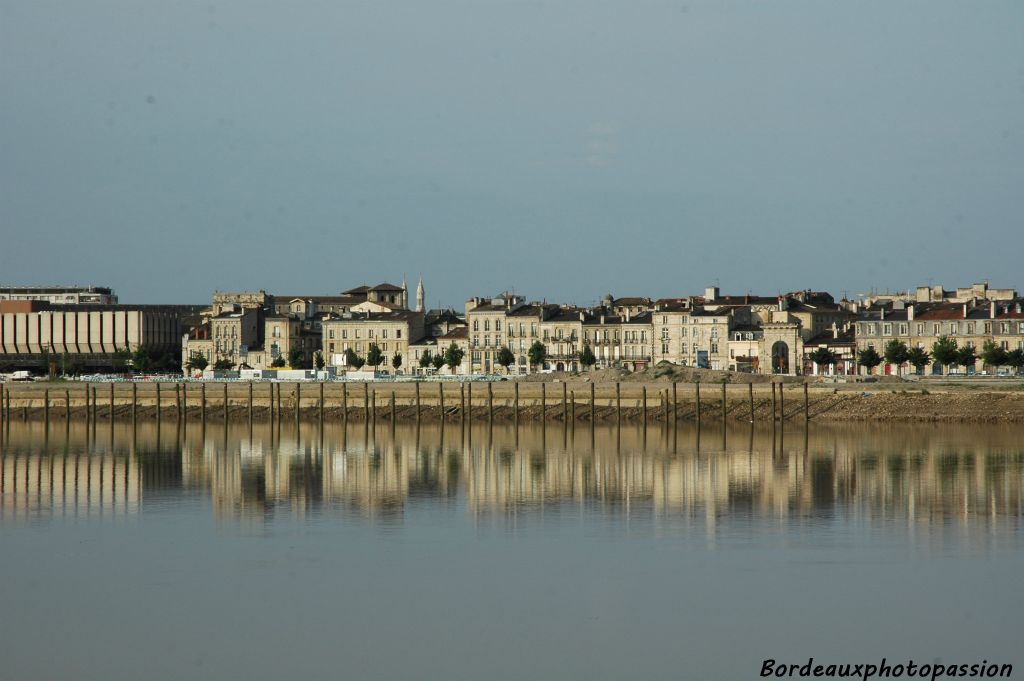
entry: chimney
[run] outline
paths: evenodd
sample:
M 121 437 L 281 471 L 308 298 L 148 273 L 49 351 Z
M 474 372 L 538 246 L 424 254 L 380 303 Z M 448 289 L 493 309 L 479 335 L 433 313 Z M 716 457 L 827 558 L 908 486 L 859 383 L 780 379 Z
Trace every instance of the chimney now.
M 585 321 L 585 315 L 583 311 L 580 311 L 579 313 L 579 317 L 581 322 Z
M 914 320 L 914 304 L 908 304 L 906 310 L 907 308 L 907 316 L 909 322 Z
M 963 318 L 966 319 L 968 315 L 968 304 L 964 303 L 962 307 L 963 309 Z
M 600 324 L 603 325 L 605 324 L 605 316 L 606 315 L 602 314 L 600 316 Z
M 838 339 L 838 329 L 837 325 L 834 321 L 831 325 L 831 329 L 833 337 L 833 339 Z
M 627 306 L 625 314 L 625 321 L 628 322 L 630 321 L 630 312 Z
M 883 320 L 885 319 L 885 309 L 883 306 L 880 310 L 880 319 Z
M 998 311 L 996 302 L 992 301 L 990 304 L 990 317 L 994 320 L 997 316 Z

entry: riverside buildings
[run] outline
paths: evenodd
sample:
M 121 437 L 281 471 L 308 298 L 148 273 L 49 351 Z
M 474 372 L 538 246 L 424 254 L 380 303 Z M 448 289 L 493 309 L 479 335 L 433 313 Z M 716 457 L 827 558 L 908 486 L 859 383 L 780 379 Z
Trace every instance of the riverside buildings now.
M 98 369 L 111 365 L 110 358 L 143 347 L 179 351 L 183 368 L 196 356 L 222 369 L 261 369 L 322 366 L 346 374 L 371 371 L 406 374 L 453 373 L 451 368 L 428 362 L 454 346 L 462 351 L 462 362 L 453 369 L 456 374 L 524 374 L 611 368 L 638 371 L 661 365 L 780 375 L 864 373 L 857 355 L 871 348 L 881 355 L 892 339 L 929 352 L 942 336 L 979 350 L 988 342 L 1006 351 L 1024 350 L 1024 302 L 1013 288 L 991 288 L 986 283 L 948 290 L 940 286 L 921 287 L 902 293 L 873 293 L 837 301 L 828 293 L 808 289 L 770 296 L 725 294 L 711 286 L 701 294 L 659 299 L 605 295 L 597 305 L 585 307 L 533 300 L 511 292 L 468 299 L 462 310 L 425 309 L 425 289 L 420 278 L 412 305 L 407 283 L 351 287 L 335 295 L 271 294 L 265 291 L 215 292 L 209 306 L 132 306 L 89 302 L 94 295 L 117 299 L 109 288 L 8 288 L 0 305 L 0 361 L 12 368 L 41 367 L 55 355 L 79 355 Z M 875 373 L 907 373 L 907 368 L 883 364 Z M 952 367 L 929 361 L 925 373 L 947 372 Z M 380 363 L 376 367 L 366 364 L 372 346 L 378 347 Z

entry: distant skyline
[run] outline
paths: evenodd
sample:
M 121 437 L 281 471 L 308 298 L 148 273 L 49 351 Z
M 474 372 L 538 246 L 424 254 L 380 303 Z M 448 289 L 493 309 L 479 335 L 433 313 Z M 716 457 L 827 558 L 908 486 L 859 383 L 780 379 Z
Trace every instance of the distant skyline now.
M 123 302 L 202 303 L 217 289 L 329 295 L 362 283 L 424 279 L 427 306 L 460 306 L 466 297 L 513 289 L 527 296 L 589 305 L 605 294 L 663 297 L 696 294 L 717 283 L 725 294 L 770 294 L 809 287 L 838 295 L 939 283 L 950 288 L 987 280 L 995 287 L 1017 287 L 1024 224 L 1024 5 L 1018 2 L 796 3 L 717 0 L 710 2 L 521 1 L 274 3 L 234 0 L 202 3 L 99 2 L 89 3 L 0 3 L 0 285 L 89 284 L 112 286 Z

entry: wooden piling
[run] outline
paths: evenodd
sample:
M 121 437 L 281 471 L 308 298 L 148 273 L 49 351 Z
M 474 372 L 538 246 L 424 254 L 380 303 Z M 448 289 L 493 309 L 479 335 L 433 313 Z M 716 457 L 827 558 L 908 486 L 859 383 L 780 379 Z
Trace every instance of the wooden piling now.
M 206 385 L 205 382 L 201 384 L 201 419 L 204 425 L 205 425 L 207 413 Z
M 440 410 L 439 417 L 443 425 L 445 414 L 444 391 L 444 383 L 440 380 L 438 383 L 439 406 Z
M 677 383 L 678 382 L 673 381 L 672 386 L 672 421 L 674 424 L 677 420 L 678 414 Z
M 370 421 L 375 424 L 376 418 L 376 407 L 375 388 L 370 397 Z
M 282 383 L 276 383 L 276 408 L 278 421 L 279 425 L 283 420 L 283 416 L 282 401 L 281 392 L 283 385 Z
M 465 421 L 466 405 L 466 397 L 465 384 L 460 382 L 460 421 Z
M 181 397 L 179 391 L 179 385 L 177 382 L 174 384 L 175 388 L 175 406 L 176 418 L 180 420 L 181 416 Z
M 616 419 L 617 425 L 621 425 L 621 418 L 622 414 L 621 407 L 621 393 L 620 389 L 621 387 L 619 382 L 616 382 L 615 386 L 616 404 Z
M 348 419 L 348 410 L 347 387 L 347 382 L 342 384 L 343 390 L 342 410 L 343 412 L 343 422 L 347 427 Z
M 112 381 L 109 385 L 110 388 L 109 393 L 109 419 L 112 425 L 114 418 L 114 384 Z
M 700 385 L 700 381 L 697 381 L 695 385 L 696 391 L 696 406 L 695 417 L 697 422 L 699 423 L 701 418 L 701 406 Z
M 488 420 L 493 421 L 494 410 L 493 399 L 493 383 L 489 380 L 487 384 L 488 400 Z
M 248 413 L 248 418 L 250 426 L 252 425 L 253 419 L 254 404 L 253 401 L 253 391 L 254 387 L 252 381 L 249 381 L 248 388 L 248 403 L 247 407 Z
M 809 423 L 809 403 L 808 384 L 805 382 L 803 386 L 804 398 L 804 409 L 805 423 Z
M 771 397 L 772 421 L 775 422 L 777 417 L 777 409 L 776 386 L 774 379 L 771 383 L 772 396 Z
M 390 396 L 390 419 L 393 426 L 396 420 L 396 395 L 394 390 L 392 390 Z
M 366 421 L 370 420 L 369 393 L 368 382 L 363 381 L 364 391 L 364 417 Z
M 226 381 L 223 385 L 223 419 L 226 425 L 228 420 L 229 410 L 228 388 L 228 384 Z
M 591 424 L 594 424 L 595 420 L 596 405 L 595 404 L 595 384 L 591 380 L 590 387 L 590 418 Z
M 48 428 L 49 422 L 49 389 L 44 389 L 44 423 Z
M 753 383 L 748 383 L 749 410 L 751 423 L 755 422 L 754 421 L 754 406 L 753 387 Z
M 300 420 L 301 398 L 301 385 L 298 381 L 295 384 L 295 421 L 297 425 Z
M 514 421 L 516 425 L 518 425 L 519 419 L 519 384 L 517 380 L 514 384 Z
M 137 396 L 137 384 L 134 380 L 132 383 L 132 404 L 131 415 L 133 424 L 137 423 L 137 407 L 138 403 Z
M 156 412 L 157 420 L 160 421 L 161 411 L 161 384 L 158 380 L 155 384 L 156 392 Z
M 571 391 L 570 392 L 571 416 L 571 420 L 573 424 L 575 424 L 576 418 L 576 409 L 575 390 Z
M 648 417 L 647 400 L 647 391 L 646 386 L 642 386 L 642 419 L 645 426 L 647 422 Z
M 471 422 L 472 416 L 472 383 L 468 383 L 466 386 L 466 413 L 467 417 Z
M 70 403 L 71 402 L 70 395 L 70 390 L 65 389 L 65 415 L 66 423 L 70 423 L 71 414 L 71 410 Z
M 319 385 L 319 424 L 322 428 L 324 421 L 324 382 L 320 380 Z
M 567 419 L 568 416 L 567 411 L 567 384 L 564 382 L 562 382 L 562 419 L 564 423 Z
M 417 380 L 415 383 L 415 403 L 416 411 L 415 409 L 417 423 L 421 418 L 421 406 L 420 385 L 420 381 Z
M 541 420 L 544 421 L 546 420 L 546 383 L 541 382 L 541 405 L 542 407 Z
M 92 392 L 91 399 L 93 411 L 93 425 L 95 426 L 98 414 L 97 397 L 97 387 L 92 387 Z M 9 414 L 10 400 L 10 395 L 8 395 L 8 412 L 7 419 L 9 423 L 10 418 Z
M 784 422 L 785 418 L 785 410 L 784 387 L 784 383 L 779 383 L 779 420 Z
M 723 427 L 726 423 L 727 411 L 727 382 L 723 378 L 722 385 L 722 414 L 721 412 Z

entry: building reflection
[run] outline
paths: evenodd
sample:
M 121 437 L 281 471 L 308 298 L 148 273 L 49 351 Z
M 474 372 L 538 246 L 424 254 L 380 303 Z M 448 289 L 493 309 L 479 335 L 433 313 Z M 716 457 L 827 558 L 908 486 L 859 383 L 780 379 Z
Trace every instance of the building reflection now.
M 116 515 L 134 513 L 170 494 L 199 491 L 217 518 L 262 521 L 283 515 L 300 519 L 339 514 L 401 525 L 412 505 L 448 505 L 477 519 L 528 517 L 532 513 L 584 509 L 635 516 L 692 518 L 713 532 L 720 525 L 748 519 L 798 521 L 858 520 L 862 522 L 1017 527 L 1021 519 L 1024 446 L 1018 430 L 999 427 L 820 426 L 749 430 L 604 428 L 547 426 L 460 428 L 459 424 L 388 427 L 292 427 L 179 425 L 173 423 L 138 427 L 43 429 L 41 424 L 12 424 L 3 441 L 0 520 L 83 513 Z

